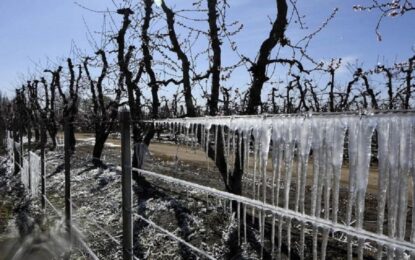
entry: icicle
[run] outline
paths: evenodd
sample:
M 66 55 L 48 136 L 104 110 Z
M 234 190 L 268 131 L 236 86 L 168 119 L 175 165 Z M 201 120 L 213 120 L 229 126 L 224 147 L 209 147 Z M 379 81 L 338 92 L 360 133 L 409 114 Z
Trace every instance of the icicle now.
M 327 177 L 327 170 L 328 152 L 328 148 L 327 139 L 326 141 L 325 137 L 327 134 L 328 127 L 326 123 L 322 127 L 321 131 L 323 135 L 322 139 L 321 148 L 321 154 L 319 157 L 319 162 L 320 171 L 319 175 L 317 191 L 316 204 L 316 217 L 320 218 L 321 214 L 322 198 L 323 192 L 323 188 L 327 187 L 326 183 Z
M 246 204 L 244 204 L 243 215 L 244 235 L 244 241 L 246 245 L 247 242 L 247 228 L 246 215 L 247 209 Z
M 282 235 L 283 219 L 282 215 L 279 216 L 278 227 L 278 249 L 277 247 L 278 254 L 278 258 L 276 259 L 283 259 L 281 258 L 282 246 L 282 239 L 283 239 Z
M 371 151 L 371 145 L 372 135 L 374 130 L 374 126 L 370 125 L 370 120 L 368 119 L 361 122 L 360 136 L 359 145 L 359 151 L 364 154 L 359 154 L 359 159 L 357 187 L 358 187 L 357 194 L 357 223 L 356 221 L 357 228 L 362 229 L 363 227 L 364 215 L 365 201 L 365 197 L 367 188 L 369 172 L 370 161 Z M 363 253 L 364 239 L 359 238 L 358 243 L 358 253 L 359 259 L 363 259 Z
M 241 227 L 241 221 L 240 214 L 241 216 L 240 207 L 240 203 L 238 200 L 237 207 L 237 211 L 238 227 L 238 245 L 241 245 L 241 233 L 240 235 L 241 231 L 240 233 Z
M 196 148 L 200 147 L 199 142 L 199 136 L 201 136 L 199 124 L 195 123 L 195 148 Z
M 274 249 L 275 251 L 275 220 L 276 222 L 275 217 L 275 216 L 276 215 L 272 214 L 272 221 L 271 225 L 272 223 L 271 238 L 271 258 L 274 259 L 274 253 L 275 255 Z
M 299 209 L 301 213 L 305 214 L 305 190 L 307 179 L 307 169 L 311 146 L 311 137 L 310 139 L 311 126 L 310 119 L 306 118 L 298 127 L 302 127 L 299 131 L 299 138 L 298 157 L 297 184 L 297 194 L 295 207 L 295 211 Z M 304 222 L 301 222 L 300 235 L 300 258 L 304 260 L 305 229 L 305 225 Z
M 226 144 L 227 143 L 226 155 L 227 167 L 228 183 L 229 184 L 230 165 L 231 164 L 230 155 L 230 142 L 231 134 L 231 130 L 232 129 L 228 128 L 227 140 Z
M 365 196 L 367 187 L 369 170 L 371 145 L 371 139 L 376 122 L 367 117 L 365 120 L 353 119 L 349 121 L 349 156 L 350 160 L 349 187 L 349 203 L 347 211 L 347 225 L 350 225 L 352 205 L 356 198 L 356 213 L 357 217 L 356 226 L 359 230 L 363 228 L 363 221 Z M 358 255 L 363 255 L 363 239 L 358 239 Z M 348 237 L 348 244 L 352 243 Z M 354 178 L 354 180 L 350 180 L 350 178 Z
M 316 260 L 318 259 L 318 253 L 317 248 L 318 240 L 317 242 L 318 238 L 318 228 L 315 226 L 313 226 L 313 244 L 312 246 L 313 250 L 312 248 L 313 254 L 313 259 Z
M 409 121 L 405 118 L 400 118 L 401 123 L 400 136 L 400 142 L 399 171 L 400 183 L 399 190 L 400 192 L 398 202 L 399 206 L 398 213 L 398 220 L 397 235 L 398 239 L 402 241 L 405 239 L 406 227 L 407 210 L 408 198 L 408 179 L 411 172 L 412 164 L 412 158 L 410 146 L 411 138 L 411 126 Z
M 321 163 L 323 148 L 324 124 L 320 118 L 311 118 L 312 136 L 313 158 L 313 182 L 311 190 L 311 213 L 310 211 L 311 216 L 319 216 L 319 209 L 318 211 L 319 206 L 317 206 L 318 202 L 318 191 L 321 184 L 320 171 Z M 312 248 L 313 254 L 313 259 L 318 259 L 317 245 L 318 235 L 318 227 L 313 226 L 313 250 Z
M 258 210 L 258 219 L 259 227 L 259 231 L 263 230 L 262 229 L 262 224 L 261 220 L 262 222 L 261 214 L 261 210 Z M 262 233 L 260 232 L 260 236 L 262 239 Z M 261 238 L 260 241 L 262 241 Z
M 333 197 L 332 201 L 333 207 L 333 214 L 332 219 L 334 223 L 337 223 L 338 210 L 339 204 L 339 191 L 341 175 L 341 171 L 344 153 L 344 144 L 346 129 L 347 129 L 344 123 L 340 120 L 336 119 L 335 122 L 333 132 L 334 130 L 333 139 L 333 149 L 332 147 L 333 153 L 332 157 L 333 173 Z
M 256 196 L 257 200 L 261 201 L 261 183 L 260 179 L 262 178 L 260 174 L 257 179 L 258 179 L 256 189 L 257 193 Z M 260 168 L 261 168 L 260 164 L 259 167 Z
M 197 137 L 195 129 L 194 124 L 190 124 L 190 130 L 191 134 L 190 139 L 191 137 L 190 142 L 190 149 L 193 151 L 195 149 L 195 145 L 196 143 Z
M 278 151 L 277 155 L 276 170 L 277 168 L 276 175 L 277 173 L 276 180 L 276 194 L 275 205 L 278 206 L 279 206 L 280 189 L 281 183 L 281 172 L 283 157 L 283 148 L 284 144 L 283 143 L 279 141 L 278 143 L 277 150 Z
M 201 134 L 201 147 L 202 151 L 205 150 L 205 128 L 203 124 L 202 124 L 200 128 Z
M 358 159 L 358 164 L 357 171 L 358 169 L 357 178 L 357 221 L 356 223 L 358 228 L 363 228 L 363 223 L 365 200 L 365 196 L 367 188 L 369 171 L 371 151 L 371 142 L 372 136 L 374 129 L 374 123 L 372 123 L 370 119 L 367 119 L 360 122 L 358 149 L 359 150 Z
M 245 130 L 243 133 L 244 151 L 244 160 L 243 171 L 246 177 L 249 173 L 248 174 L 249 167 L 249 139 L 248 134 L 249 136 L 249 131 Z
M 228 162 L 229 164 L 228 159 L 228 155 L 226 145 L 227 143 L 225 139 L 226 139 L 225 134 L 225 126 L 223 126 L 221 127 L 222 139 L 224 150 L 225 155 L 226 153 L 226 161 L 227 165 L 226 174 L 226 184 L 229 185 L 229 175 Z
M 264 225 L 265 227 L 264 218 L 263 219 L 264 212 L 262 210 L 258 210 L 258 217 L 259 225 L 260 237 L 261 253 L 260 252 L 261 259 L 263 259 L 264 241 Z
M 239 164 L 239 168 L 242 169 L 243 169 L 242 151 L 243 134 L 243 131 L 240 129 L 238 132 L 238 148 Z
M 177 123 L 171 122 L 170 127 L 171 132 L 173 135 L 174 137 L 175 135 L 175 124 Z
M 300 242 L 300 259 L 302 260 L 304 259 L 305 243 L 305 224 L 302 220 L 301 225 Z
M 171 131 L 171 135 L 175 142 L 178 142 L 176 128 L 176 124 L 178 123 L 172 122 L 171 125 L 171 129 L 170 127 Z
M 358 238 L 358 258 L 359 260 L 363 260 L 363 253 L 364 239 Z
M 272 199 L 271 198 L 271 203 L 274 207 L 275 203 L 275 183 L 277 171 L 277 155 L 278 153 L 277 148 L 278 146 L 276 141 L 274 139 L 272 142 L 273 146 L 272 144 L 272 181 L 271 187 L 272 187 L 271 193 Z
M 398 165 L 397 155 L 399 155 L 399 142 L 397 134 L 400 130 L 399 126 L 398 126 L 396 121 L 391 122 L 389 148 L 389 156 L 390 170 L 389 181 L 388 202 L 387 207 L 388 205 L 388 233 L 389 237 L 394 238 L 396 237 L 396 220 L 398 205 L 397 201 L 399 192 L 399 173 L 393 169 L 397 169 Z
M 288 253 L 287 255 L 288 259 L 291 259 L 291 218 L 288 218 L 287 223 L 287 245 Z
M 386 193 L 388 188 L 389 170 L 389 164 L 387 159 L 389 154 L 389 139 L 390 121 L 381 119 L 378 126 L 377 130 L 378 146 L 378 166 L 379 170 L 378 185 L 378 198 L 377 196 L 378 206 L 377 232 L 379 235 L 383 235 L 383 227 L 385 210 L 386 200 Z M 382 259 L 383 246 L 378 244 L 377 255 L 377 259 Z
M 218 137 L 219 125 L 216 125 L 215 128 L 215 133 L 214 148 L 214 161 L 216 165 L 217 159 L 217 147 Z
M 293 157 L 294 148 L 294 144 L 291 140 L 291 138 L 288 138 L 289 141 L 285 145 L 284 162 L 285 160 L 285 174 L 286 178 L 285 180 L 284 201 L 284 208 L 287 209 L 289 208 L 290 188 L 291 186 L 292 171 Z
M 327 122 L 328 126 L 326 132 L 325 138 L 326 148 L 325 155 L 326 153 L 325 160 L 325 182 L 324 187 L 325 185 L 324 196 L 324 217 L 327 221 L 329 219 L 330 209 L 330 193 L 331 195 L 333 169 L 332 160 L 329 159 L 334 157 L 333 156 L 333 146 L 334 130 L 333 132 L 334 128 L 332 121 L 334 120 L 329 120 L 331 121 Z
M 234 170 L 236 158 L 236 138 L 237 134 L 236 133 L 236 129 L 233 129 L 232 140 L 232 159 L 233 157 L 232 164 L 232 173 Z
M 261 221 L 261 254 L 263 257 L 263 253 L 265 241 L 265 229 L 266 221 L 265 223 L 266 219 L 266 213 L 263 209 L 262 211 L 259 212 L 261 213 L 259 217 L 260 217 Z
M 320 176 L 320 165 L 319 163 L 321 159 L 322 143 L 322 135 L 321 126 L 322 122 L 317 118 L 313 118 L 312 123 L 312 138 L 313 160 L 313 182 L 311 190 L 311 210 L 310 215 L 313 216 L 317 216 L 316 208 L 317 200 L 317 195 L 318 185 Z
M 322 260 L 326 259 L 327 244 L 328 240 L 329 231 L 328 229 L 324 229 L 323 232 L 323 241 L 321 247 L 321 258 Z
M 256 181 L 257 165 L 258 149 L 259 151 L 258 145 L 259 147 L 258 137 L 258 133 L 257 135 L 256 130 L 253 131 L 255 131 L 254 138 L 253 149 L 254 147 L 254 162 L 253 177 L 253 181 L 254 185 L 253 186 L 253 190 L 252 195 L 253 193 L 253 199 L 256 199 L 256 190 L 255 192 L 256 186 Z
M 260 168 L 262 175 L 262 185 L 263 199 L 263 203 L 266 203 L 267 178 L 267 165 L 268 161 L 269 149 L 271 138 L 271 127 L 263 119 L 262 122 L 260 138 Z
M 358 148 L 357 146 L 358 140 L 359 129 L 356 125 L 356 123 L 352 124 L 349 121 L 348 142 L 349 164 L 349 186 L 347 206 L 346 217 L 346 225 L 349 226 L 351 225 L 351 221 L 353 205 L 355 201 L 356 197 L 355 192 L 356 188 L 357 172 Z M 352 259 L 353 252 L 352 239 L 351 235 L 347 235 L 347 253 L 348 259 Z M 355 121 L 357 120 L 350 119 L 350 121 Z
M 298 170 L 297 172 L 299 180 L 298 182 L 297 195 L 295 211 L 297 211 L 299 206 L 301 213 L 305 214 L 305 190 L 307 179 L 307 169 L 310 152 L 311 147 L 310 128 L 310 121 L 308 118 L 303 121 L 302 125 L 299 125 L 301 128 L 299 136 L 299 153 Z
M 178 132 L 179 144 L 182 145 L 184 144 L 184 139 L 182 139 L 183 127 L 183 126 L 180 122 L 178 125 Z
M 332 150 L 330 147 L 332 141 L 333 135 L 333 130 L 332 126 L 331 121 L 326 121 L 324 129 L 324 134 L 322 154 L 321 160 L 319 163 L 321 167 L 322 178 L 320 178 L 318 190 L 316 210 L 317 214 L 316 216 L 320 218 L 321 210 L 321 203 L 323 191 L 324 191 L 324 217 L 327 221 L 329 219 L 330 207 L 330 196 L 332 168 L 331 162 L 328 158 L 332 158 Z M 323 234 L 321 250 L 321 259 L 325 259 L 328 240 L 328 230 L 323 228 Z
M 191 150 L 193 149 L 193 145 L 194 141 L 193 143 L 194 137 L 193 124 L 189 123 L 187 126 L 188 131 L 187 135 L 188 133 L 188 149 Z
M 206 149 L 205 153 L 206 155 L 207 169 L 208 173 L 210 171 L 209 160 L 208 152 L 209 152 L 210 132 L 210 125 L 206 127 Z
M 186 143 L 187 149 L 189 149 L 191 145 L 191 141 L 190 130 L 190 126 L 187 126 L 186 124 Z
M 255 129 L 254 136 L 254 159 L 253 184 L 252 197 L 255 201 L 256 197 L 256 178 L 257 162 L 258 146 L 259 145 L 257 137 L 258 136 L 257 129 Z M 255 208 L 252 208 L 252 220 L 254 224 L 255 216 Z
M 198 142 L 199 126 L 198 124 L 194 124 L 195 132 L 194 148 L 196 149 L 197 144 Z
M 251 135 L 251 130 L 248 130 L 247 133 L 247 150 L 246 148 L 247 155 L 246 159 L 247 167 L 247 174 L 249 170 L 250 156 L 250 151 Z
M 412 187 L 415 187 L 415 162 L 414 164 L 415 158 L 415 126 L 414 128 L 415 122 L 411 120 L 411 131 L 410 146 L 412 157 L 411 159 L 412 163 L 411 167 L 412 179 Z M 412 192 L 412 220 L 410 240 L 413 244 L 415 241 L 415 192 Z M 411 256 L 415 259 L 415 252 L 411 252 Z
M 180 146 L 180 144 L 181 143 L 177 142 L 176 147 L 175 162 L 175 173 L 178 173 L 179 161 L 178 155 Z

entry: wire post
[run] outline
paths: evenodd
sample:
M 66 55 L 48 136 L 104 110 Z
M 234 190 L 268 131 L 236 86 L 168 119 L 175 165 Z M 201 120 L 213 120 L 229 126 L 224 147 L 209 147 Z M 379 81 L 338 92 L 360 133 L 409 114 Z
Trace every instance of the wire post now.
M 41 206 L 43 211 L 45 211 L 46 202 L 45 201 L 46 191 L 46 187 L 45 168 L 45 154 L 46 136 L 45 127 L 43 123 L 41 125 L 41 148 L 40 152 L 41 162 Z
M 70 140 L 70 125 L 69 118 L 67 117 L 63 120 L 65 120 L 64 127 L 64 157 L 65 179 L 65 218 L 69 241 L 72 243 L 71 226 L 71 201 L 70 170 L 70 159 L 71 155 Z M 69 259 L 69 252 L 67 258 Z
M 133 260 L 133 237 L 132 214 L 132 167 L 131 162 L 130 131 L 130 113 L 127 108 L 123 108 L 120 112 L 119 118 L 120 122 L 121 130 L 121 143 L 122 177 L 122 190 L 123 232 L 123 260 Z

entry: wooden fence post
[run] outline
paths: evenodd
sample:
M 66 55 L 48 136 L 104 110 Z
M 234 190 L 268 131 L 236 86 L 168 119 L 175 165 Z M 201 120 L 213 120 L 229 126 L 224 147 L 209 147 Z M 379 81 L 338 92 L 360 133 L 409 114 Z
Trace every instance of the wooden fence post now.
M 122 191 L 123 235 L 123 260 L 133 260 L 133 240 L 132 205 L 132 167 L 131 162 L 130 131 L 130 113 L 128 109 L 124 108 L 120 112 L 119 118 L 121 129 L 121 146 L 122 180 Z
M 65 217 L 68 236 L 69 241 L 72 242 L 71 233 L 71 185 L 70 180 L 71 182 L 70 173 L 70 165 L 71 151 L 72 153 L 70 146 L 70 123 L 68 118 L 66 116 L 64 126 L 64 159 L 65 181 Z
M 43 122 L 41 125 L 41 148 L 40 152 L 41 162 L 41 202 L 42 210 L 45 210 L 46 202 L 45 204 L 46 190 L 46 185 L 45 166 L 45 146 L 47 141 L 45 128 Z

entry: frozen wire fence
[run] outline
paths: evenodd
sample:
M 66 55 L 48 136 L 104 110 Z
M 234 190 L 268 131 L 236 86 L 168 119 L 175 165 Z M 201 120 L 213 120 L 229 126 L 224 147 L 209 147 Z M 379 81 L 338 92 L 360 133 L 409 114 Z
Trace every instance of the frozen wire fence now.
M 101 226 L 103 224 L 98 223 L 92 218 L 87 218 L 87 222 L 88 221 L 94 225 L 97 228 L 109 237 L 110 239 L 111 240 L 118 245 L 121 246 L 121 242 L 116 238 L 109 232 Z M 79 209 L 79 205 L 78 207 L 71 199 L 71 204 L 77 209 Z
M 76 228 L 72 223 L 71 227 L 74 234 L 75 233 L 76 236 L 75 236 L 79 243 L 85 251 L 87 253 L 88 253 L 91 258 L 91 259 L 95 260 L 99 260 L 99 259 L 89 246 L 86 243 L 82 238 L 82 233 L 78 230 L 80 229 Z M 46 202 L 50 207 L 59 217 L 63 217 L 62 213 L 48 200 L 46 196 L 43 196 Z
M 361 229 L 356 229 L 352 227 L 319 218 L 313 217 L 290 210 L 281 209 L 281 208 L 264 203 L 260 201 L 222 191 L 190 182 L 178 179 L 168 176 L 140 169 L 134 168 L 132 169 L 142 175 L 142 176 L 160 180 L 169 183 L 192 189 L 222 199 L 226 199 L 230 201 L 235 201 L 239 203 L 271 214 L 276 216 L 280 216 L 289 219 L 295 219 L 301 222 L 310 223 L 316 226 L 329 229 L 334 232 L 342 232 L 353 237 L 358 237 L 363 239 L 377 242 L 384 245 L 392 244 L 398 248 L 415 252 L 415 244 L 407 241 L 396 241 L 388 236 L 375 234 Z
M 120 246 L 121 246 L 121 242 L 116 238 L 109 232 L 101 226 L 103 224 L 98 223 L 94 220 L 90 218 L 86 219 L 90 222 L 107 236 L 109 237 L 111 241 Z M 73 226 L 72 222 L 72 227 L 75 231 L 78 238 L 79 239 L 82 246 L 86 251 L 89 254 L 95 259 L 96 255 L 81 238 L 81 233 L 77 227 Z M 44 196 L 45 200 L 47 203 L 59 217 L 62 217 L 62 213 Z M 78 207 L 71 199 L 71 205 L 78 209 L 79 209 L 79 205 Z M 132 256 L 134 260 L 140 260 L 136 256 Z M 93 232 L 89 230 L 88 230 L 91 234 Z
M 384 113 L 360 115 L 354 114 L 344 114 L 256 116 L 214 117 L 156 120 L 151 122 L 158 128 L 167 128 L 173 134 L 184 135 L 198 138 L 203 150 L 208 151 L 209 145 L 215 152 L 215 161 L 217 154 L 217 142 L 222 143 L 227 164 L 227 184 L 229 184 L 237 156 L 236 151 L 247 160 L 240 161 L 243 172 L 252 174 L 251 192 L 252 200 L 275 207 L 272 211 L 289 219 L 284 224 L 288 234 L 287 245 L 290 249 L 290 237 L 293 218 L 301 222 L 300 233 L 300 256 L 304 257 L 306 222 L 311 223 L 313 227 L 312 235 L 313 243 L 312 254 L 314 258 L 318 258 L 318 241 L 322 240 L 320 254 L 323 259 L 326 255 L 327 242 L 331 231 L 342 232 L 347 235 L 347 244 L 348 258 L 352 257 L 356 238 L 358 258 L 363 258 L 366 239 L 377 243 L 377 258 L 381 259 L 385 253 L 390 258 L 404 256 L 406 249 L 413 255 L 415 238 L 415 207 L 409 207 L 409 195 L 415 204 L 415 193 L 411 190 L 415 183 L 415 112 L 406 112 Z M 375 200 L 377 217 L 375 227 L 368 230 L 365 225 L 366 201 L 370 178 L 371 154 L 373 150 L 373 139 L 377 150 L 375 193 L 378 195 Z M 264 223 L 265 216 L 261 210 L 254 212 L 258 205 L 253 207 L 252 214 Z M 346 200 L 346 205 L 340 205 L 341 198 Z M 280 223 L 277 231 L 281 234 L 282 224 Z M 410 229 L 410 235 L 406 235 L 406 229 Z M 322 238 L 318 236 L 322 228 Z M 264 234 L 261 229 L 261 241 Z M 266 168 L 270 163 L 271 169 Z M 252 149 L 253 156 L 249 155 Z

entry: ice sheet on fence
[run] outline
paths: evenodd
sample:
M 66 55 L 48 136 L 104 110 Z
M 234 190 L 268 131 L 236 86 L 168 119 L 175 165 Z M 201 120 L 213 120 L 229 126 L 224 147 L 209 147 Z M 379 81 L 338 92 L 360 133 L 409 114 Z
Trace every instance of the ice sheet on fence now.
M 28 189 L 30 188 L 30 182 L 29 167 L 29 163 L 27 159 L 25 157 L 23 160 L 23 164 L 21 170 L 21 180 L 27 190 Z
M 190 138 L 198 137 L 203 150 L 207 152 L 208 146 L 213 146 L 213 150 L 217 152 L 218 132 L 222 134 L 222 142 L 228 166 L 227 174 L 232 174 L 236 155 L 231 153 L 240 150 L 243 142 L 246 147 L 252 147 L 254 163 L 253 168 L 246 161 L 243 166 L 244 172 L 253 172 L 252 189 L 252 199 L 266 201 L 267 170 L 268 154 L 272 156 L 272 205 L 286 209 L 292 208 L 295 212 L 337 223 L 339 208 L 339 190 L 343 160 L 344 156 L 348 156 L 348 195 L 346 209 L 346 226 L 360 230 L 364 228 L 365 200 L 368 186 L 372 139 L 377 137 L 379 174 L 377 214 L 378 218 L 377 235 L 387 234 L 389 238 L 405 241 L 407 210 L 412 210 L 412 220 L 410 241 L 415 243 L 415 207 L 408 208 L 408 189 L 415 184 L 415 168 L 413 163 L 415 155 L 415 113 L 384 113 L 360 115 L 355 114 L 333 115 L 316 115 L 246 116 L 187 118 L 158 120 L 153 121 L 156 127 L 168 128 L 172 134 L 186 135 Z M 312 177 L 310 194 L 306 196 L 307 171 L 310 155 L 312 150 Z M 327 229 L 323 233 L 322 256 L 324 258 L 329 233 Z M 403 256 L 403 252 L 398 250 L 394 254 L 394 245 L 389 245 L 388 256 Z M 313 255 L 317 257 L 317 228 L 313 235 Z M 357 253 L 360 258 L 363 254 L 364 239 L 359 239 Z M 352 239 L 348 237 L 348 255 L 352 255 Z M 284 179 L 283 193 L 280 199 L 280 184 Z M 388 221 L 386 234 L 383 229 L 385 217 Z M 306 213 L 304 203 L 310 203 L 310 209 Z M 286 228 L 291 230 L 291 221 L 287 221 Z M 292 179 L 295 169 L 298 173 L 296 179 Z M 412 191 L 412 203 L 415 203 L 415 193 Z M 250 151 L 245 151 L 247 160 L 252 160 L 248 155 Z M 382 257 L 382 251 L 379 247 L 378 258 Z M 291 185 L 296 185 L 297 190 L 291 190 Z M 343 153 L 346 145 L 349 153 Z M 304 243 L 301 243 L 300 251 L 304 249 Z M 300 231 L 304 237 L 304 228 Z M 243 137 L 238 139 L 237 133 Z M 293 199 L 294 203 L 289 203 Z
M 31 188 L 31 192 L 32 196 L 35 196 L 39 194 L 39 187 L 41 179 L 41 158 L 36 154 L 32 152 L 30 152 L 30 168 Z

